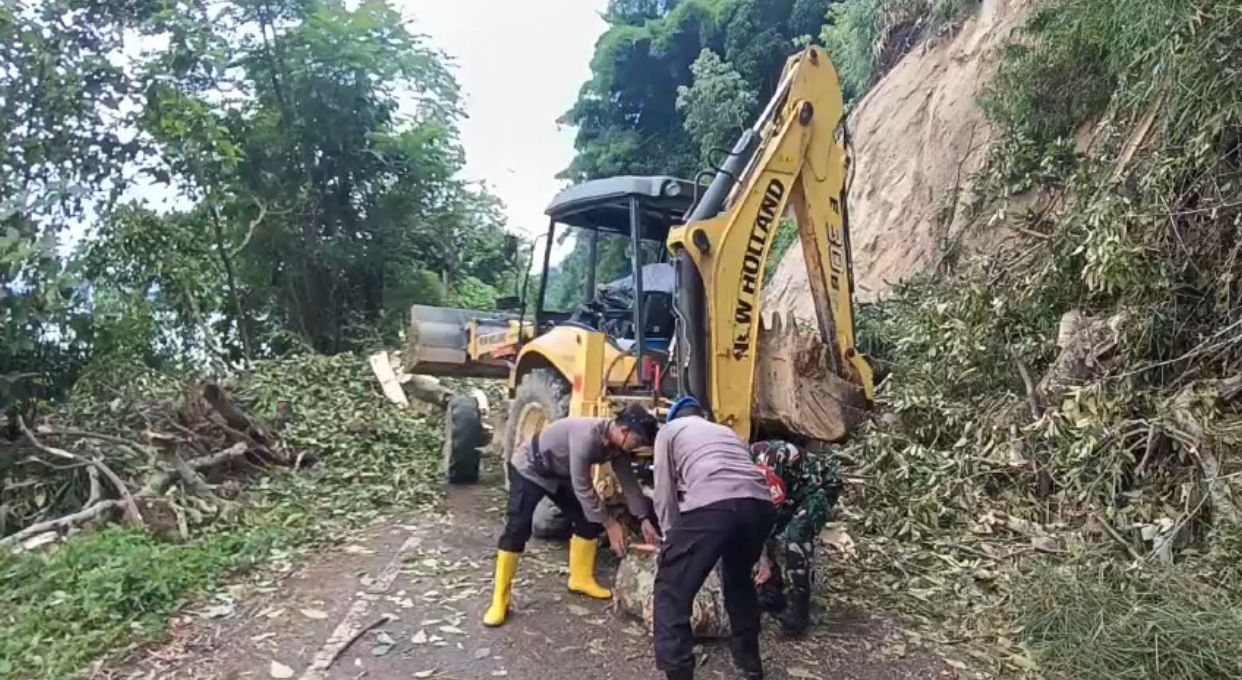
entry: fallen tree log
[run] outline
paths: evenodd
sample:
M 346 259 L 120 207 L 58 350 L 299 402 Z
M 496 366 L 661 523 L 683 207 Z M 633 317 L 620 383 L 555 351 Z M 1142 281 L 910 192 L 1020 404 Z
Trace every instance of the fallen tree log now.
M 210 497 L 214 496 L 210 486 L 197 472 L 196 468 L 188 464 L 178 451 L 178 438 L 148 430 L 146 434 L 153 447 L 158 451 L 160 458 L 176 472 L 177 476 L 191 494 L 204 497 Z
M 248 445 L 244 442 L 238 442 L 226 449 L 206 456 L 202 456 L 183 461 L 185 468 L 195 471 L 206 469 L 238 459 L 243 458 L 248 451 Z M 139 493 L 140 496 L 162 495 L 174 484 L 181 479 L 185 470 L 174 467 L 151 477 Z
M 261 443 L 267 443 L 267 434 L 265 428 L 252 422 L 248 415 L 233 403 L 221 387 L 213 383 L 209 383 L 204 386 L 203 391 L 204 398 L 212 408 L 224 418 L 226 423 L 232 428 L 243 432 Z
M 1201 381 L 1188 386 L 1169 401 L 1165 409 L 1169 435 L 1187 448 L 1197 462 L 1205 491 L 1211 507 L 1213 523 L 1218 528 L 1225 524 L 1242 524 L 1242 485 L 1235 476 L 1236 472 L 1224 469 L 1220 454 L 1242 444 L 1242 419 L 1235 414 L 1227 414 L 1242 393 L 1242 375 L 1225 379 Z
M 0 550 L 7 550 L 39 535 L 55 531 L 61 533 L 92 520 L 101 518 L 104 514 L 114 510 L 123 508 L 123 503 L 115 500 L 104 500 L 88 506 L 77 512 L 51 520 L 33 524 L 15 533 L 0 539 Z
M 276 441 L 266 427 L 251 418 L 231 400 L 221 387 L 213 383 L 207 383 L 203 389 L 203 397 L 223 421 L 216 423 L 235 439 L 248 442 L 253 450 L 267 459 L 286 466 L 291 462 L 287 454 L 274 445 Z
M 1059 353 L 1028 397 L 1040 408 L 1058 408 L 1066 394 L 1073 388 L 1103 374 L 1119 360 L 1116 351 L 1120 341 L 1121 328 L 1130 318 L 1124 311 L 1105 317 L 1094 317 L 1077 310 L 1071 310 L 1063 315 L 1059 323 L 1057 343 Z
M 653 621 L 654 584 L 657 568 L 657 553 L 648 546 L 633 546 L 622 560 L 617 573 L 613 590 L 619 609 L 626 614 L 641 620 L 649 635 L 653 632 Z M 717 638 L 728 637 L 730 630 L 721 587 L 717 570 L 713 569 L 693 602 L 691 621 L 692 634 L 697 638 Z

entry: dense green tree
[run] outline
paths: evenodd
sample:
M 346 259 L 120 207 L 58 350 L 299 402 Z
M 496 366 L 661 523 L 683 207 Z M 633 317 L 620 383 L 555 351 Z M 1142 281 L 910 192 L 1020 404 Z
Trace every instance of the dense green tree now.
M 456 133 L 461 113 L 457 85 L 444 56 L 431 48 L 385 0 L 226 0 L 204 4 L 195 0 L 52 0 L 40 3 L 6 3 L 0 10 L 0 320 L 0 404 L 39 395 L 38 385 L 68 386 L 77 367 L 107 354 L 154 364 L 229 365 L 298 345 L 335 352 L 396 333 L 413 301 L 486 306 L 498 291 L 513 287 L 513 239 L 507 236 L 500 204 L 485 188 L 460 179 L 464 158 Z M 139 200 L 163 196 L 162 207 Z
M 785 60 L 796 48 L 819 33 L 831 0 L 612 0 L 604 16 L 610 27 L 597 43 L 591 65 L 592 78 L 582 86 L 576 104 L 560 120 L 577 127 L 576 156 L 563 176 L 576 181 L 620 174 L 670 174 L 689 177 L 723 159 L 720 149 L 730 148 L 774 90 Z M 584 282 L 588 257 L 586 238 L 577 238 L 555 269 L 549 283 L 548 306 L 568 310 L 585 298 Z M 598 283 L 631 273 L 628 243 L 602 239 L 598 249 Z
M 456 178 L 463 161 L 454 126 L 460 114 L 456 84 L 440 54 L 425 46 L 386 2 L 370 0 L 351 10 L 340 2 L 239 2 L 226 13 L 198 17 L 170 16 L 177 29 L 197 37 L 187 44 L 208 46 L 185 54 L 173 50 L 151 69 L 148 112 L 151 128 L 189 188 L 210 205 L 221 264 L 228 270 L 231 303 L 225 308 L 240 319 L 255 312 L 319 350 L 334 351 L 348 347 L 355 331 L 366 337 L 377 325 L 394 331 L 409 301 L 443 301 L 459 272 L 487 285 L 496 284 L 504 266 L 502 219 L 493 198 Z M 211 70 L 213 45 L 235 49 L 236 69 Z M 232 109 L 211 106 L 230 91 L 253 93 Z M 165 77 L 177 64 L 196 64 L 174 79 Z M 250 35 L 236 50 L 229 36 Z
M 90 341 L 93 352 L 151 364 L 167 361 L 185 366 L 204 358 L 239 358 L 242 349 L 227 331 L 229 321 L 219 313 L 224 307 L 224 276 L 210 241 L 201 237 L 209 231 L 205 209 L 179 214 L 160 214 L 136 204 L 128 204 L 111 211 L 77 253 L 75 265 L 82 279 L 89 282 Z
M 11 0 L 0 5 L 0 406 L 11 397 L 36 397 L 52 393 L 70 379 L 86 354 L 80 331 L 84 320 L 76 313 L 82 290 L 59 256 L 57 249 L 67 227 L 78 223 L 125 187 L 121 167 L 139 154 L 141 141 L 124 133 L 125 105 L 132 102 L 134 81 L 117 60 L 107 58 L 120 52 L 126 31 L 145 19 L 151 4 L 140 0 L 101 2 L 94 0 Z
M 735 141 L 748 126 L 751 111 L 756 104 L 756 95 L 738 72 L 709 49 L 705 49 L 691 66 L 694 82 L 689 86 L 679 86 L 676 105 L 683 116 L 685 130 L 700 145 L 700 160 L 708 163 L 714 149 L 730 149 Z
M 676 2 L 621 0 L 611 3 L 605 17 L 611 26 L 597 43 L 591 65 L 592 77 L 581 88 L 577 102 L 560 120 L 577 128 L 576 157 L 563 176 L 574 180 L 627 173 L 643 174 L 668 173 L 692 177 L 701 167 L 702 141 L 687 132 L 677 105 L 679 89 L 694 87 L 693 65 L 708 48 L 741 77 L 725 102 L 727 106 L 750 100 L 744 118 L 748 121 L 774 90 L 784 61 L 801 43 L 818 34 L 832 0 L 683 0 Z

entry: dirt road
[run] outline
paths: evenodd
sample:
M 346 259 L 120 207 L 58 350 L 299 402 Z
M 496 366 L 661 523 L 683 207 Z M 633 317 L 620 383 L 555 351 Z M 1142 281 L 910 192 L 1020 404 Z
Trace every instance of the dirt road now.
M 565 591 L 565 546 L 534 541 L 521 565 L 510 622 L 500 629 L 485 629 L 479 621 L 490 597 L 495 535 L 499 529 L 503 496 L 493 475 L 492 484 L 452 489 L 444 504 L 386 522 L 321 553 L 283 579 L 233 588 L 233 598 L 202 603 L 175 620 L 170 641 L 94 676 L 98 678 L 301 678 L 305 680 L 405 679 L 476 680 L 504 677 L 525 680 L 609 680 L 657 678 L 648 638 L 636 623 L 613 611 L 610 603 L 589 600 Z M 884 655 L 886 626 L 855 613 L 831 610 L 831 601 L 810 639 L 794 643 L 765 634 L 765 651 L 771 678 L 817 678 L 883 680 L 955 677 L 951 669 L 932 655 L 909 655 L 896 661 Z M 726 646 L 707 643 L 699 678 L 734 678 Z M 617 562 L 610 555 L 600 564 L 601 582 L 610 583 Z

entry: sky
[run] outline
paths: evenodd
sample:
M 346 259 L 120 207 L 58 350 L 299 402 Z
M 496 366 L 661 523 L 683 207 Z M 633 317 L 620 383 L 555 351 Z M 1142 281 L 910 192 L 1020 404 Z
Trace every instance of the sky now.
M 574 104 L 579 88 L 590 76 L 589 65 L 595 42 L 607 26 L 600 16 L 607 0 L 393 0 L 413 23 L 413 30 L 427 35 L 430 43 L 453 58 L 468 118 L 461 123 L 461 136 L 466 155 L 466 177 L 484 181 L 505 204 L 510 229 L 534 236 L 546 231 L 545 207 L 565 183 L 554 176 L 568 166 L 573 156 L 573 129 L 557 126 L 556 119 Z

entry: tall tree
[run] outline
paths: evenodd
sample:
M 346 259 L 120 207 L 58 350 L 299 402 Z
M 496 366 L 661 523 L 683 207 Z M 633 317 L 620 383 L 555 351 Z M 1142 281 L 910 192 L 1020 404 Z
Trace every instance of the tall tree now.
M 676 104 L 677 110 L 684 116 L 684 129 L 700 145 L 700 161 L 708 164 L 715 149 L 729 150 L 737 138 L 748 125 L 751 112 L 756 104 L 756 95 L 738 72 L 709 49 L 705 49 L 691 66 L 694 82 L 689 86 L 679 86 Z
M 576 157 L 562 175 L 573 180 L 627 173 L 645 174 L 664 173 L 692 176 L 700 169 L 702 141 L 687 134 L 677 104 L 679 89 L 694 87 L 693 65 L 707 48 L 740 75 L 737 91 L 728 94 L 728 105 L 754 97 L 744 117 L 748 119 L 756 113 L 756 105 L 772 95 L 784 61 L 798 44 L 817 34 L 832 0 L 683 0 L 676 2 L 621 0 L 611 3 L 605 17 L 611 26 L 598 42 L 591 65 L 592 77 L 582 87 L 575 105 L 561 117 L 561 122 L 577 127 Z
M 78 367 L 108 355 L 155 364 L 183 362 L 229 364 L 296 345 L 331 351 L 353 348 L 402 327 L 410 302 L 486 305 L 497 290 L 513 284 L 511 249 L 499 204 L 486 188 L 462 181 L 463 152 L 456 136 L 461 104 L 448 60 L 426 44 L 385 0 L 47 0 L 37 3 L 20 0 L 0 6 L 0 333 L 0 407 L 16 397 L 43 396 L 30 386 L 69 386 Z M 78 242 L 68 259 L 66 242 Z
M 125 188 L 121 167 L 138 155 L 140 141 L 125 133 L 126 105 L 132 103 L 133 81 L 119 60 L 108 58 L 122 51 L 124 34 L 150 13 L 152 4 L 141 0 L 102 2 L 95 0 L 11 0 L 0 5 L 0 408 L 11 398 L 38 396 L 69 380 L 84 355 L 80 316 L 71 318 L 81 295 L 57 248 L 68 226 L 80 223 Z
M 394 331 L 409 301 L 441 302 L 452 290 L 455 275 L 490 285 L 502 278 L 503 222 L 490 195 L 455 178 L 464 159 L 455 134 L 460 114 L 457 87 L 442 55 L 426 46 L 385 1 L 368 0 L 351 9 L 338 0 L 245 0 L 215 11 L 169 17 L 175 30 L 194 36 L 187 54 L 172 50 L 149 71 L 149 128 L 163 145 L 178 177 L 206 204 L 231 300 L 226 312 L 238 316 L 235 326 L 245 343 L 248 315 L 268 319 L 268 331 L 292 333 L 320 351 L 342 350 L 380 326 Z M 233 107 L 216 105 L 241 92 Z

